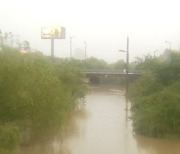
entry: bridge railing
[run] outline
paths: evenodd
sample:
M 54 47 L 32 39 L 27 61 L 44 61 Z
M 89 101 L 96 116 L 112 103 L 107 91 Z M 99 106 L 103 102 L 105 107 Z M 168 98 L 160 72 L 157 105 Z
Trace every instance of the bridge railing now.
M 124 70 L 114 70 L 110 69 L 112 70 L 108 69 L 86 69 L 88 70 L 84 70 L 81 72 L 92 74 L 97 74 L 95 73 L 100 74 L 107 74 L 105 73 L 110 74 L 126 74 L 126 71 Z M 141 72 L 139 71 L 131 70 L 130 69 L 129 74 L 141 74 Z

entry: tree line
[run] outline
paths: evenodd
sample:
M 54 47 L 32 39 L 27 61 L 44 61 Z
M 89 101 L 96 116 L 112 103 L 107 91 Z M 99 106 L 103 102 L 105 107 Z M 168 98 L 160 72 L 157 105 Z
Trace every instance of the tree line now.
M 128 95 L 131 101 L 132 105 L 131 109 L 132 113 L 131 117 L 133 122 L 133 127 L 135 132 L 148 136 L 163 137 L 180 137 L 180 51 L 166 50 L 161 56 L 157 57 L 147 56 L 144 60 L 140 60 L 138 65 L 138 69 L 142 72 L 142 75 L 135 83 L 131 85 Z

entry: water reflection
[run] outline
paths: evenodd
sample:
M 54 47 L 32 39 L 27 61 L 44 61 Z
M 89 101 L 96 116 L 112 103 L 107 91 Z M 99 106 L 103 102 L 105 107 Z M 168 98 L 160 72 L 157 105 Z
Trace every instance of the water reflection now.
M 69 138 L 69 140 L 72 136 L 78 138 L 78 136 L 83 136 L 82 129 L 81 127 L 81 130 L 79 126 L 82 120 L 83 122 L 87 117 L 87 113 L 85 107 L 84 101 L 82 100 L 77 107 L 75 112 L 73 113 L 72 114 L 72 118 L 68 120 L 68 121 L 64 126 L 63 128 L 62 128 L 54 134 L 56 132 L 53 132 L 53 134 L 48 134 L 48 136 L 45 132 L 43 136 L 42 134 L 43 132 L 37 137 L 31 138 L 26 144 L 22 143 L 20 147 L 18 148 L 16 153 L 19 154 L 69 154 L 71 153 L 68 146 L 67 142 L 67 138 Z
M 64 137 L 62 140 L 62 135 L 57 134 L 51 141 L 47 142 L 42 142 L 36 143 L 26 147 L 21 147 L 18 154 L 111 154 L 109 153 L 118 154 L 179 154 L 180 148 L 180 141 L 169 140 L 144 137 L 134 134 L 131 126 L 131 122 L 129 118 L 131 115 L 129 108 L 130 108 L 130 104 L 125 98 L 122 90 L 110 88 L 106 89 L 98 88 L 97 87 L 92 89 L 92 92 L 86 96 L 86 105 L 79 106 L 84 108 L 79 114 L 74 117 L 73 122 L 70 126 L 69 130 L 68 135 L 64 135 Z
M 179 154 L 180 152 L 180 142 L 178 140 L 162 139 L 157 139 L 149 137 L 145 137 L 138 135 L 133 135 L 134 138 L 137 142 L 137 146 L 139 150 L 139 153 L 146 154 Z

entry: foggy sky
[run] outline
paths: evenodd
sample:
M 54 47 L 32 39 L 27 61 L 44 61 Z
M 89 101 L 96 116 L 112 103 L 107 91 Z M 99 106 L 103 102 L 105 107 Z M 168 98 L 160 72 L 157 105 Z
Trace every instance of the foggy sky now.
M 0 0 L 0 29 L 4 32 L 12 32 L 19 35 L 21 40 L 28 40 L 30 43 L 32 48 L 40 50 L 46 55 L 50 55 L 50 40 L 42 40 L 40 36 L 41 27 L 57 25 L 64 26 L 66 29 L 66 40 L 55 40 L 55 56 L 64 58 L 70 56 L 69 47 L 69 36 L 76 36 L 72 39 L 73 47 L 73 52 L 74 56 L 82 53 L 84 49 L 84 41 L 87 41 L 87 55 L 88 57 L 92 56 L 103 59 L 109 62 L 113 62 L 121 59 L 125 59 L 125 53 L 119 53 L 118 50 L 126 50 L 126 39 L 129 35 L 130 43 L 130 60 L 133 61 L 134 57 L 141 56 L 149 53 L 153 54 L 154 50 L 158 50 L 157 55 L 162 53 L 165 48 L 169 48 L 169 45 L 164 41 L 170 41 L 173 49 L 180 49 L 180 23 L 179 16 L 180 12 L 178 0 L 45 0 L 41 1 L 33 0 L 29 1 L 21 0 Z

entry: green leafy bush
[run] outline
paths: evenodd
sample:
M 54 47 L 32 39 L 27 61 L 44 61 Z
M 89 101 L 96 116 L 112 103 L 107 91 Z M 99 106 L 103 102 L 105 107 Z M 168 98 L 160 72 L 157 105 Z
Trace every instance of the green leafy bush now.
M 165 54 L 158 58 L 154 59 L 147 59 L 139 65 L 141 69 L 144 72 L 137 82 L 133 84 L 130 88 L 129 93 L 129 97 L 132 103 L 132 113 L 133 127 L 136 132 L 144 135 L 160 137 L 171 135 L 180 136 L 180 77 L 180 52 L 168 52 L 170 60 L 164 59 Z M 167 54 L 167 51 L 164 53 Z
M 31 134 L 36 134 L 43 131 L 52 131 L 60 128 L 65 120 L 71 113 L 75 107 L 77 103 L 78 98 L 82 98 L 85 94 L 85 87 L 82 81 L 82 76 L 77 69 L 73 66 L 71 61 L 65 60 L 56 59 L 54 62 L 49 58 L 38 53 L 21 54 L 13 48 L 4 47 L 3 51 L 0 52 L 0 134 L 2 133 L 5 135 L 0 137 L 0 142 L 2 142 L 0 149 L 10 149 L 14 147 L 15 143 L 20 143 L 19 138 L 15 135 L 19 134 L 13 129 L 16 128 L 21 132 L 20 136 L 28 130 Z

